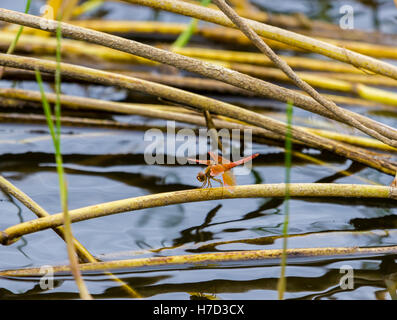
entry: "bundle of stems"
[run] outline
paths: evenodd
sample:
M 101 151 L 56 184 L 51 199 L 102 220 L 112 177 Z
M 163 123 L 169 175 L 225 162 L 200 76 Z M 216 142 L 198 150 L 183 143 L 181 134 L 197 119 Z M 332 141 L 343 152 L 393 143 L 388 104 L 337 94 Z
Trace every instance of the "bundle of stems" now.
M 396 79 L 397 79 L 397 67 L 389 63 L 375 59 L 353 51 L 322 41 L 269 25 L 248 19 L 243 19 L 258 35 L 269 39 L 274 40 L 312 52 L 321 54 L 340 61 L 348 63 L 358 67 Z M 210 8 L 206 8 L 196 5 L 177 0 L 165 0 L 161 1 L 149 0 L 123 0 L 124 2 L 138 4 L 189 16 L 206 21 L 228 27 L 236 28 L 233 22 L 221 12 Z M 21 24 L 21 21 L 16 22 Z M 13 22 L 8 20 L 4 21 Z
M 223 65 L 238 71 L 239 64 L 247 65 L 251 64 L 267 66 L 273 66 L 272 61 L 265 56 L 257 53 L 238 51 L 219 50 L 204 48 L 182 47 L 184 48 L 172 48 L 176 52 L 188 56 L 200 58 L 212 61 L 221 61 Z M 104 47 L 70 39 L 64 39 L 62 48 L 64 56 L 85 56 L 112 61 L 133 63 L 137 63 L 153 65 L 151 61 L 118 51 L 109 49 Z M 353 66 L 338 62 L 329 61 L 325 64 L 323 60 L 306 57 L 280 55 L 280 57 L 288 63 L 291 67 L 310 70 L 364 74 L 363 71 Z M 56 48 L 56 43 L 55 39 L 42 37 L 37 35 L 23 34 L 19 39 L 16 49 L 22 51 L 35 54 L 50 54 L 55 52 Z M 15 35 L 11 32 L 1 31 L 0 47 L 7 47 L 9 43 Z M 82 24 L 82 28 L 89 28 L 90 25 Z M 224 36 L 228 32 L 222 32 Z M 77 22 L 73 24 L 80 26 Z M 232 66 L 236 63 L 236 67 Z
M 360 97 L 367 100 L 395 106 L 397 103 L 397 98 L 395 93 L 387 91 L 356 84 L 357 83 L 372 83 L 376 85 L 386 85 L 397 86 L 397 81 L 395 80 L 383 77 L 372 78 L 367 75 L 336 75 L 305 73 L 302 72 L 297 74 L 304 80 L 315 87 L 356 94 Z M 146 60 L 143 60 L 125 53 L 95 45 L 88 45 L 84 42 L 72 40 L 63 40 L 63 50 L 68 56 L 81 55 L 119 61 L 127 61 L 135 63 L 151 63 Z M 253 53 L 223 52 L 216 50 L 205 49 L 173 48 L 174 51 L 185 55 L 209 59 L 214 59 L 228 61 L 248 61 L 258 63 L 263 62 L 265 56 Z M 56 40 L 46 39 L 36 36 L 22 36 L 19 40 L 17 49 L 26 48 L 30 53 L 49 54 L 56 49 Z M 291 81 L 281 70 L 272 68 L 260 68 L 242 65 L 239 64 L 235 65 L 231 64 L 227 66 L 234 70 L 262 78 L 271 79 L 281 81 Z M 4 37 L 0 41 L 0 47 L 7 44 L 14 35 L 10 33 L 3 33 Z M 288 63 L 291 58 L 285 61 Z
M 257 53 L 222 50 L 217 50 L 205 48 L 194 48 L 184 47 L 182 48 L 173 48 L 173 51 L 185 55 L 211 61 L 234 70 L 246 73 L 255 72 L 249 70 L 256 69 L 257 74 L 264 76 L 266 75 L 266 69 L 257 68 L 257 65 L 266 66 L 273 66 L 272 61 L 265 56 Z M 139 64 L 154 65 L 153 61 L 97 45 L 89 44 L 83 41 L 78 41 L 70 39 L 63 39 L 62 53 L 66 57 L 87 57 L 108 60 L 106 61 L 125 62 Z M 328 61 L 325 64 L 323 60 L 305 57 L 280 55 L 290 66 L 299 69 L 306 69 L 316 71 L 325 71 L 365 75 L 363 71 L 353 66 L 338 62 Z M 19 40 L 16 49 L 23 52 L 34 54 L 41 54 L 45 55 L 54 53 L 56 49 L 56 41 L 51 38 L 44 38 L 40 36 L 28 35 L 23 34 Z M 0 47 L 6 47 L 14 36 L 11 32 L 0 31 Z M 252 63 L 256 67 L 251 67 Z
M 186 28 L 186 24 L 182 23 L 155 21 L 105 20 L 99 20 L 91 19 L 89 20 L 73 20 L 69 23 L 79 26 L 103 32 L 119 34 L 150 34 L 177 35 L 183 32 Z M 389 34 L 364 32 L 360 31 L 355 33 L 356 30 L 350 30 L 350 32 L 341 32 L 340 28 L 332 24 L 329 24 L 336 29 L 332 31 L 317 29 L 311 29 L 309 30 L 297 28 L 287 28 L 298 33 L 314 37 L 318 37 L 331 39 L 335 38 L 340 39 L 352 40 L 356 42 L 345 42 L 355 44 L 358 41 L 363 41 L 383 44 L 387 42 L 381 47 L 390 48 L 395 40 L 395 35 Z M 251 45 L 248 38 L 241 34 L 240 32 L 223 27 L 216 27 L 212 26 L 198 25 L 194 33 L 210 40 L 220 41 L 226 43 L 237 43 L 241 45 Z M 295 50 L 299 50 L 298 48 L 286 45 L 276 41 L 266 40 L 273 46 L 279 46 L 279 48 L 289 48 Z M 295 16 L 289 16 L 288 20 L 293 19 Z M 261 20 L 253 19 L 252 20 L 260 21 Z
M 215 80 L 204 78 L 193 77 L 177 75 L 161 74 L 151 72 L 133 71 L 125 71 L 125 70 L 110 68 L 108 71 L 125 75 L 132 77 L 173 86 L 187 90 L 211 92 L 216 93 L 252 97 L 259 97 L 261 95 Z M 369 100 L 347 96 L 326 94 L 322 95 L 341 105 L 368 107 L 379 109 L 387 109 L 391 111 L 395 110 L 393 107 Z M 4 68 L 3 75 L 3 79 L 14 80 L 30 80 L 34 79 L 34 75 L 31 71 L 11 68 Z M 42 73 L 43 81 L 53 81 L 53 75 Z M 82 80 L 65 77 L 63 79 L 64 82 L 78 82 Z M 394 82 L 395 80 L 383 78 Z M 297 92 L 305 94 L 304 92 L 296 91 Z
M 159 105 L 128 103 L 115 102 L 67 95 L 61 95 L 60 100 L 64 108 L 70 108 L 74 110 L 87 110 L 136 115 L 188 123 L 201 126 L 205 126 L 205 119 L 199 113 L 177 107 L 172 107 L 165 105 Z M 322 130 L 304 127 L 299 127 L 301 129 L 323 137 L 335 140 L 366 148 L 372 148 L 387 151 L 396 151 L 397 149 L 388 146 L 377 140 L 365 137 L 348 135 L 327 130 Z M 223 128 L 230 129 L 251 129 L 254 135 L 277 140 L 284 140 L 284 136 L 275 133 L 257 126 L 248 125 L 243 122 L 222 116 L 213 117 L 215 127 L 219 129 Z M 16 103 L 12 107 L 25 107 L 19 105 L 17 101 L 41 102 L 41 96 L 39 92 L 27 90 L 7 88 L 8 89 L 0 89 L 0 97 L 11 99 Z M 62 123 L 69 124 L 77 123 L 91 125 L 123 127 L 128 128 L 128 124 L 116 123 L 107 120 L 77 119 L 70 118 L 65 118 Z M 11 115 L 9 119 L 24 121 L 33 121 L 41 119 L 31 115 L 25 118 L 21 116 Z M 50 93 L 46 93 L 47 98 L 50 103 L 54 103 L 56 99 L 55 95 Z M 9 101 L 8 106 L 12 103 Z M 2 118 L 6 118 L 4 114 Z
M 174 88 L 147 81 L 83 67 L 62 63 L 60 67 L 62 74 L 79 79 L 83 79 L 97 83 L 121 87 L 132 90 L 136 90 L 153 95 L 185 105 L 194 107 L 200 110 L 207 110 L 214 113 L 247 122 L 248 123 L 268 130 L 280 135 L 285 136 L 286 128 L 285 124 L 254 112 L 250 111 L 216 100 Z M 396 166 L 392 163 L 383 159 L 376 159 L 370 156 L 363 150 L 357 148 L 349 147 L 343 144 L 311 134 L 298 128 L 294 127 L 292 131 L 292 138 L 309 146 L 330 151 L 340 155 L 365 164 L 389 174 L 395 174 L 396 170 Z M 0 54 L 0 65 L 33 70 L 32 69 L 37 68 L 41 71 L 51 73 L 55 72 L 56 68 L 56 64 L 52 61 L 42 60 L 31 58 Z M 376 125 L 372 120 L 363 117 L 368 123 Z
M 238 71 L 245 70 L 241 68 L 258 68 L 258 66 L 275 66 L 269 58 L 262 54 L 253 52 L 235 51 L 193 47 L 186 47 L 173 50 L 177 53 L 187 56 L 198 58 L 205 60 L 217 62 L 224 66 Z M 292 67 L 298 69 L 306 69 L 314 71 L 326 71 L 344 73 L 365 74 L 365 72 L 351 65 L 344 63 L 319 59 L 315 59 L 306 57 L 290 56 L 280 55 L 281 58 Z M 267 71 L 264 68 L 264 73 Z
M 241 3 L 245 3 L 245 1 L 238 1 L 231 1 L 237 12 L 242 17 L 271 25 L 282 27 L 289 30 L 293 29 L 316 35 L 322 35 L 325 33 L 339 39 L 357 40 L 378 42 L 386 40 L 385 37 L 389 39 L 388 42 L 395 43 L 395 37 L 391 34 L 384 35 L 384 33 L 376 32 L 371 32 L 355 29 L 346 32 L 337 25 L 326 21 L 309 19 L 307 16 L 301 13 L 297 13 L 292 15 L 268 13 L 258 9 L 250 3 L 246 6 L 242 6 Z M 193 4 L 197 4 L 197 1 L 187 0 L 182 1 Z M 215 5 L 210 5 L 211 9 L 219 10 L 219 8 Z
M 154 21 L 113 21 L 91 20 L 78 20 L 71 22 L 74 25 L 103 32 L 114 33 L 129 33 L 148 34 L 152 35 L 154 33 L 170 35 L 178 35 L 186 29 L 187 25 L 180 23 L 174 23 Z M 378 58 L 397 59 L 396 48 L 390 45 L 373 44 L 367 42 L 347 41 L 333 39 L 317 36 L 316 39 L 329 43 L 370 56 Z M 221 42 L 243 45 L 251 45 L 250 39 L 243 35 L 237 30 L 230 29 L 223 27 L 217 27 L 197 26 L 194 33 L 210 40 L 223 41 Z M 303 51 L 302 49 L 273 40 L 265 39 L 265 42 L 274 49 L 290 50 L 297 51 Z M 299 33 L 306 33 L 299 30 L 295 30 Z
M 182 56 L 133 41 L 73 26 L 63 23 L 61 28 L 64 35 L 79 39 L 84 39 L 88 41 L 104 45 L 116 49 L 138 55 L 142 57 L 171 65 L 183 69 L 221 80 L 233 85 L 272 97 L 276 97 L 285 102 L 293 101 L 294 105 L 307 107 L 308 103 L 310 101 L 310 105 L 316 104 L 314 100 L 303 101 L 306 97 L 300 97 L 295 95 L 291 96 L 291 92 L 261 81 L 260 82 L 243 74 L 236 74 L 227 69 L 218 66 Z M 396 133 L 392 128 L 377 124 L 356 114 L 350 114 L 346 115 L 335 106 L 338 111 L 338 115 L 331 112 L 321 104 L 317 104 L 319 108 L 340 121 L 350 119 L 350 124 L 392 146 L 397 145 L 395 139 Z M 37 28 L 45 29 L 49 31 L 56 28 L 52 21 L 3 9 L 0 9 L 0 19 L 15 22 Z

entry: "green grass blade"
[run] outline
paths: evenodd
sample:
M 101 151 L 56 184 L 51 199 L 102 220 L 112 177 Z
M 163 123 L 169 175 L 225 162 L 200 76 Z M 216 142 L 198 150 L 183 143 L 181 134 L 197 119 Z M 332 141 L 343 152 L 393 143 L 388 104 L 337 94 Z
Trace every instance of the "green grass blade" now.
M 286 189 L 284 205 L 284 211 L 285 217 L 283 227 L 283 253 L 281 259 L 281 271 L 279 280 L 278 285 L 278 297 L 281 301 L 284 297 L 284 294 L 286 290 L 286 279 L 285 274 L 287 262 L 287 252 L 288 228 L 289 224 L 290 202 L 289 203 L 290 195 L 290 183 L 292 159 L 292 130 L 293 106 L 291 102 L 288 102 L 287 107 L 287 128 L 285 146 L 285 181 Z
M 197 19 L 191 19 L 191 20 L 188 27 L 182 32 L 174 43 L 173 42 L 172 48 L 182 48 L 186 46 L 190 40 L 195 31 L 197 27 L 198 21 Z M 207 6 L 210 4 L 211 0 L 202 0 L 201 3 L 202 6 Z
M 9 47 L 7 51 L 7 54 L 12 54 L 14 51 L 20 37 L 23 31 L 24 27 L 25 26 L 20 26 L 16 35 L 16 36 L 13 41 Z M 31 0 L 27 0 L 26 6 L 25 9 L 25 13 L 28 13 L 30 8 L 31 2 Z
M 48 127 L 55 146 L 55 142 L 57 138 L 55 132 L 54 125 L 52 119 L 52 115 L 50 106 L 45 94 L 43 83 L 40 71 L 37 69 L 35 70 L 36 80 L 39 86 L 39 90 L 41 94 L 42 103 L 47 122 Z
M 61 59 L 61 42 L 62 38 L 61 31 L 61 23 L 58 18 L 58 26 L 56 32 L 57 43 L 56 58 L 57 66 L 55 74 L 55 89 L 56 93 L 55 114 L 55 126 L 54 126 L 52 113 L 44 89 L 42 78 L 39 70 L 35 69 L 36 79 L 41 93 L 42 103 L 48 126 L 52 138 L 55 151 L 55 157 L 59 183 L 59 187 L 62 210 L 64 215 L 64 223 L 65 237 L 71 269 L 80 293 L 81 298 L 86 299 L 92 299 L 81 276 L 74 246 L 71 225 L 71 221 L 68 209 L 68 193 L 63 164 L 61 149 L 61 123 L 60 119 L 61 115 L 61 104 L 60 100 L 61 88 L 61 71 L 60 67 Z

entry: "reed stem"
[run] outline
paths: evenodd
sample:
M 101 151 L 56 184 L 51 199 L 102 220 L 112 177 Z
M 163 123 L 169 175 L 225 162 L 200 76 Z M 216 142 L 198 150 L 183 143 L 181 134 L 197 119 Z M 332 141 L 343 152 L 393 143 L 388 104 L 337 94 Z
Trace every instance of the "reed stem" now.
M 81 266 L 81 271 L 120 270 L 147 267 L 159 268 L 165 266 L 179 267 L 192 265 L 198 267 L 214 266 L 216 264 L 230 262 L 242 262 L 246 261 L 257 262 L 270 262 L 275 259 L 280 259 L 283 249 L 266 249 L 264 250 L 234 251 L 172 256 L 118 260 L 86 264 Z M 317 257 L 333 257 L 334 259 L 345 256 L 362 257 L 383 254 L 388 254 L 392 255 L 397 253 L 397 246 L 383 247 L 363 248 L 355 247 L 339 247 L 329 248 L 325 247 L 315 248 L 306 248 L 288 249 L 287 254 L 290 259 Z M 21 269 L 0 271 L 0 276 L 9 277 L 27 277 L 40 276 L 40 268 L 27 268 Z M 53 270 L 55 274 L 70 272 L 70 267 L 66 265 L 62 266 L 54 266 Z
M 124 212 L 129 212 L 149 208 L 160 207 L 183 203 L 197 202 L 222 199 L 284 197 L 286 193 L 286 187 L 284 183 L 282 184 L 267 184 L 257 185 L 235 186 L 233 193 L 225 193 L 223 188 L 199 189 L 186 190 L 162 193 L 143 196 L 105 203 L 73 210 L 69 211 L 70 217 L 72 223 Z M 291 183 L 289 189 L 291 198 L 310 197 L 345 198 L 372 198 L 397 200 L 397 189 L 392 187 L 368 185 L 336 184 L 332 183 L 328 184 L 324 183 Z M 8 228 L 0 233 L 0 243 L 6 244 L 22 236 L 50 228 L 54 228 L 63 224 L 64 217 L 62 213 L 58 213 L 50 216 L 22 223 Z

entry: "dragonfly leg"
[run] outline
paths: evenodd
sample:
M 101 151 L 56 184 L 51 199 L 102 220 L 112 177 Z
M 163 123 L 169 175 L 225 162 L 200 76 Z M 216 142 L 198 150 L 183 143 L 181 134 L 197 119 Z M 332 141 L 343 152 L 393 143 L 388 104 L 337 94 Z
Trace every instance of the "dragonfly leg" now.
M 211 177 L 211 178 L 221 184 L 222 190 L 222 198 L 223 196 L 224 188 L 224 184 L 221 179 L 216 179 L 218 178 Z
M 208 190 L 207 197 L 211 191 L 212 185 L 210 179 L 208 178 L 207 182 L 208 180 L 207 188 L 208 186 Z
M 222 180 L 212 177 L 211 178 L 221 184 L 222 187 L 224 187 L 224 185 L 222 181 Z

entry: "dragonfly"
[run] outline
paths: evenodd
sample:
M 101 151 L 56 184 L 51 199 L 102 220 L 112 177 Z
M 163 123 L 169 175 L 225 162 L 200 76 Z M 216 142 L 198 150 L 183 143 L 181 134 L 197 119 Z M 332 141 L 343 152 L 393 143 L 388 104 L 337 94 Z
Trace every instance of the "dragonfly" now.
M 231 169 L 237 166 L 245 163 L 259 156 L 259 152 L 252 155 L 233 162 L 231 162 L 223 157 L 219 155 L 212 152 L 208 152 L 211 158 L 210 160 L 200 160 L 188 158 L 189 161 L 195 162 L 200 164 L 207 165 L 207 168 L 204 170 L 199 172 L 197 176 L 197 180 L 202 183 L 201 188 L 212 187 L 211 180 L 213 180 L 217 182 L 231 191 L 232 187 L 236 185 L 236 180 L 234 175 Z M 223 181 L 218 177 L 222 176 Z
M 397 188 L 397 172 L 395 176 L 395 177 L 390 186 L 394 188 Z

